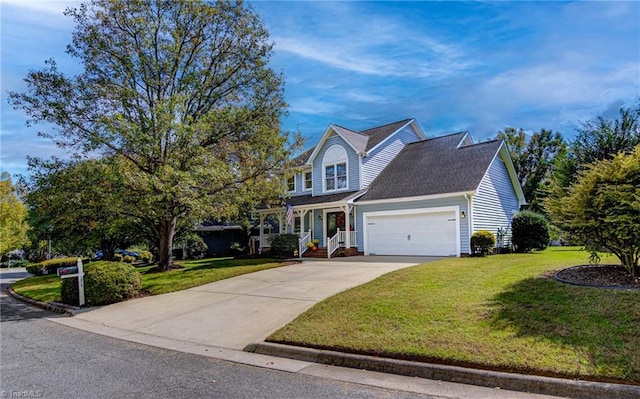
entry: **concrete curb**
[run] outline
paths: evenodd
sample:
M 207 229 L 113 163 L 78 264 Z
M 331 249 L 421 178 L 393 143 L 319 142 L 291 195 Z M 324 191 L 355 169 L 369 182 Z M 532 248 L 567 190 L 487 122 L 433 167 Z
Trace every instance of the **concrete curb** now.
M 612 399 L 636 399 L 640 397 L 640 386 L 564 379 L 466 368 L 368 356 L 263 342 L 246 346 L 245 351 L 261 354 L 329 365 L 359 369 L 437 380 L 519 391 L 574 398 L 595 399 L 607 398 Z
M 38 307 L 49 311 L 61 314 L 65 314 L 69 316 L 73 316 L 77 313 L 77 309 L 76 309 L 58 304 L 45 303 L 25 297 L 17 293 L 11 287 L 7 288 L 7 293 L 12 297 L 18 300 L 28 304 L 32 306 Z

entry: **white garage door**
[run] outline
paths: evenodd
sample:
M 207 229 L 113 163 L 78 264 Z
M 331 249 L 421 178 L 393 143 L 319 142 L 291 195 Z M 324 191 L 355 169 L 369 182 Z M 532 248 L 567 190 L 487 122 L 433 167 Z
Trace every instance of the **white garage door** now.
M 368 255 L 401 255 L 424 256 L 457 256 L 457 223 L 455 210 L 434 212 L 418 212 L 414 213 L 365 215 L 366 241 L 366 250 Z

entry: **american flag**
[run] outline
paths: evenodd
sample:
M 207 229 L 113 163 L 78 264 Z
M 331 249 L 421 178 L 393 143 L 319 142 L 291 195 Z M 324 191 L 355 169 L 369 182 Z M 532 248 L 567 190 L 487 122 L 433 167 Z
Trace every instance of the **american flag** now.
M 287 226 L 292 225 L 293 221 L 293 207 L 288 203 L 287 202 L 286 209 L 286 222 Z

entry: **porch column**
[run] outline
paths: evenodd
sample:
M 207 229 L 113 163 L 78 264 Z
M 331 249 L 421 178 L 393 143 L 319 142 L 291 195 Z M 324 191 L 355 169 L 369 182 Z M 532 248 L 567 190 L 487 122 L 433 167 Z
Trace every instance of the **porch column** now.
M 345 214 L 345 244 L 346 249 L 351 247 L 350 238 L 350 230 L 351 232 L 350 225 L 350 220 L 351 206 L 347 205 L 344 212 Z
M 279 228 L 279 234 L 283 234 L 286 233 L 286 225 L 283 233 L 283 212 L 279 211 L 277 214 L 278 218 Z
M 344 243 L 346 248 L 350 248 L 350 223 L 349 218 L 350 208 L 348 204 L 344 206 L 340 206 L 340 208 L 343 212 L 345 216 L 345 239 Z
M 262 247 L 264 240 L 263 236 L 264 222 L 265 217 L 264 213 L 260 213 L 260 217 L 259 219 L 260 223 L 259 228 L 259 246 L 258 250 L 261 255 L 262 252 Z
M 296 210 L 296 212 L 301 221 L 300 230 L 300 232 L 301 234 L 305 232 L 305 218 L 306 214 L 310 211 L 307 209 L 303 210 Z M 295 225 L 295 220 L 294 223 Z

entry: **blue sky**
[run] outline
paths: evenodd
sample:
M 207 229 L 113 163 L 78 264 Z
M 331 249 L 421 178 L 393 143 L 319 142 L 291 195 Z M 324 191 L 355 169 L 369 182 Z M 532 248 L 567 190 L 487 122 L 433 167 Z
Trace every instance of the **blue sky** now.
M 282 121 L 284 130 L 298 131 L 308 139 L 307 148 L 315 143 L 331 122 L 357 131 L 407 118 L 415 118 L 429 137 L 468 129 L 477 140 L 489 139 L 506 126 L 518 126 L 531 133 L 543 128 L 561 132 L 565 138 L 573 138 L 578 123 L 599 116 L 616 117 L 619 107 L 633 105 L 640 94 L 640 2 L 302 2 L 278 2 L 255 1 L 249 2 L 262 17 L 275 43 L 271 66 L 286 76 L 285 96 L 289 106 L 289 116 Z M 48 130 L 46 126 L 25 127 L 25 113 L 11 109 L 7 102 L 7 91 L 22 91 L 26 86 L 22 80 L 29 69 L 42 69 L 45 59 L 54 57 L 62 71 L 71 74 L 80 72 L 76 61 L 63 53 L 70 40 L 74 23 L 61 12 L 68 6 L 77 6 L 77 2 L 62 0 L 42 1 L 0 0 L 2 48 L 1 162 L 0 169 L 13 174 L 26 172 L 26 156 L 66 156 L 48 140 L 37 137 L 37 129 Z

